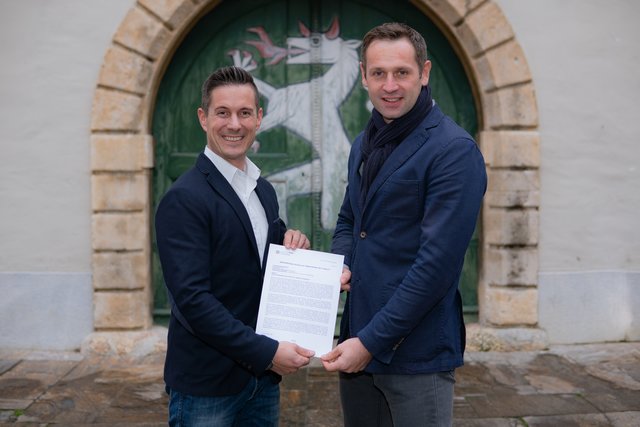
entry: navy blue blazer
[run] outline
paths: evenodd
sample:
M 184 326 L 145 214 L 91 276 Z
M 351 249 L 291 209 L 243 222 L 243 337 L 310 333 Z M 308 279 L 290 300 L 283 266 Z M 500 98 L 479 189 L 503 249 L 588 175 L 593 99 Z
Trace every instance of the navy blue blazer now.
M 357 336 L 374 357 L 365 370 L 372 373 L 426 373 L 450 370 L 462 365 L 465 342 L 465 333 L 460 295 L 457 288 L 466 250 L 475 227 L 486 186 L 486 174 L 484 160 L 474 140 L 435 105 L 427 117 L 389 156 L 373 182 L 362 207 L 359 202 L 362 133 L 358 136 L 352 146 L 348 166 L 348 185 L 333 239 L 332 252 L 344 255 L 352 273 L 351 289 L 348 295 L 342 320 L 340 341 Z
M 169 388 L 192 395 L 213 396 L 236 394 L 246 385 L 251 376 L 261 376 L 274 357 L 278 344 L 276 340 L 255 333 L 265 263 L 261 263 L 251 223 L 245 208 L 229 183 L 206 156 L 201 153 L 194 166 L 179 178 L 162 198 L 155 216 L 156 239 L 166 285 L 177 307 L 190 328 L 184 326 L 173 312 L 170 319 L 164 375 L 165 383 Z M 256 192 L 264 208 L 269 225 L 267 247 L 271 243 L 281 244 L 286 230 L 278 215 L 277 197 L 273 188 L 265 179 L 259 178 Z M 277 382 L 280 377 L 268 371 Z

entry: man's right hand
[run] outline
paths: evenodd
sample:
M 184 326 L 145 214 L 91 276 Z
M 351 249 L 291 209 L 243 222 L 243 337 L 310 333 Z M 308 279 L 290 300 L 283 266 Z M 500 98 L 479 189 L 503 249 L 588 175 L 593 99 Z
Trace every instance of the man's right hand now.
M 341 278 L 340 276 L 341 291 L 350 291 L 351 272 L 349 268 L 345 266 L 342 271 Z
M 311 359 L 316 354 L 312 351 L 289 342 L 279 342 L 278 347 L 273 359 L 272 371 L 280 375 L 285 375 L 295 373 L 300 368 L 309 364 Z

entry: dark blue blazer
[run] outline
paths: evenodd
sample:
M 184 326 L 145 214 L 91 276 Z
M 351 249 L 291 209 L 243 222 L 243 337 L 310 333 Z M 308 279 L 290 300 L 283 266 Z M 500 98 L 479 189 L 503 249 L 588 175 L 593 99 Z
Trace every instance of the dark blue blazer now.
M 357 336 L 374 357 L 365 370 L 374 373 L 426 373 L 450 370 L 462 365 L 465 342 L 465 335 L 460 294 L 457 289 L 466 250 L 475 227 L 486 186 L 486 174 L 484 160 L 476 144 L 470 136 L 435 105 L 427 117 L 389 156 L 371 186 L 363 207 L 359 202 L 362 134 L 357 137 L 351 149 L 348 167 L 348 184 L 333 240 L 332 251 L 343 255 L 352 272 L 351 289 L 348 295 L 341 326 L 341 340 Z
M 167 386 L 183 393 L 206 396 L 217 396 L 237 393 L 246 385 L 251 376 L 274 375 L 275 382 L 280 378 L 265 369 L 272 360 L 278 345 L 277 341 L 255 333 L 255 329 L 263 279 L 263 271 L 251 223 L 245 208 L 229 183 L 204 154 L 200 154 L 194 167 L 182 175 L 162 198 L 155 216 L 156 239 L 166 285 L 177 307 L 190 328 L 184 326 L 173 312 L 170 319 L 164 377 Z M 286 230 L 278 215 L 278 205 L 275 190 L 265 179 L 259 178 L 256 192 L 265 210 L 269 226 L 267 246 L 271 243 L 281 244 Z

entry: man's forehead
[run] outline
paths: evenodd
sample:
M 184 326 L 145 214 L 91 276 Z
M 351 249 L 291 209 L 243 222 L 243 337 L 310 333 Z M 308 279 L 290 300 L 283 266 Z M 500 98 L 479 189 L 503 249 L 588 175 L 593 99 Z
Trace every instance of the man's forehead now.
M 212 106 L 218 107 L 228 105 L 233 105 L 237 107 L 242 104 L 246 104 L 246 108 L 254 109 L 256 108 L 255 101 L 255 92 L 251 85 L 247 84 L 229 84 L 216 87 L 212 89 L 211 94 Z M 241 106 L 241 108 L 245 108 L 245 106 Z

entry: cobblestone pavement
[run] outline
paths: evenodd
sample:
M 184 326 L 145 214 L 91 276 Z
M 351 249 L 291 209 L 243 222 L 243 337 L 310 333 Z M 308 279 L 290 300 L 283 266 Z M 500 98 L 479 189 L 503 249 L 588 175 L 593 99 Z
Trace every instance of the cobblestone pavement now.
M 466 365 L 455 373 L 457 379 L 454 408 L 455 426 L 640 426 L 640 343 L 614 343 L 593 345 L 555 346 L 543 352 L 470 352 L 466 354 Z M 23 426 L 166 426 L 167 400 L 162 380 L 163 353 L 158 353 L 134 358 L 85 356 L 79 353 L 18 351 L 0 350 L 0 426 L 16 425 Z M 316 364 L 284 379 L 282 386 L 281 426 L 342 426 L 336 375 L 327 373 Z

